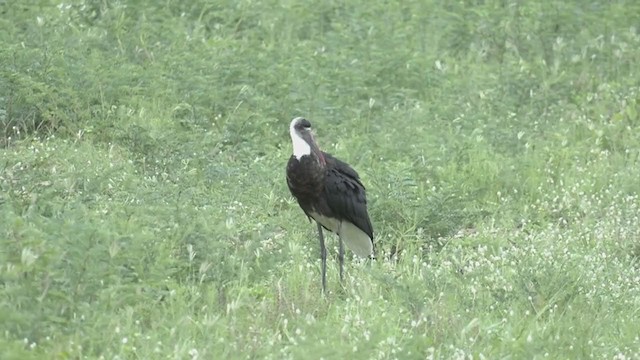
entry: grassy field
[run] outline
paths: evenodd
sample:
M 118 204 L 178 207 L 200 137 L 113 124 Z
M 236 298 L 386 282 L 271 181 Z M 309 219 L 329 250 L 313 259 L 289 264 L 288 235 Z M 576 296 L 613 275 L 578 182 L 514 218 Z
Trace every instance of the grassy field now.
M 0 1 L 0 337 L 0 359 L 578 359 L 640 359 L 640 1 L 405 1 L 401 2 L 335 1 L 162 1 Z M 284 168 L 292 151 L 287 126 L 295 115 L 312 120 L 321 147 L 355 166 L 367 187 L 378 252 L 375 263 L 348 258 L 344 284 L 338 278 L 335 236 L 329 236 L 328 296 L 320 296 L 319 249 L 315 230 L 288 192 Z

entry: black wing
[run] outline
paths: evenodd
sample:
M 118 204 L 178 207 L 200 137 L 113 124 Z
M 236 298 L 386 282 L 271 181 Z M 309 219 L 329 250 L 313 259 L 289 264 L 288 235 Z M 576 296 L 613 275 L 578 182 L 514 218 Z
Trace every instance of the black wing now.
M 328 206 L 337 217 L 346 219 L 362 230 L 373 240 L 373 230 L 368 213 L 367 208 L 366 191 L 364 185 L 362 184 L 356 171 L 347 164 L 335 158 L 329 154 L 324 153 L 327 166 L 327 170 L 324 190 Z

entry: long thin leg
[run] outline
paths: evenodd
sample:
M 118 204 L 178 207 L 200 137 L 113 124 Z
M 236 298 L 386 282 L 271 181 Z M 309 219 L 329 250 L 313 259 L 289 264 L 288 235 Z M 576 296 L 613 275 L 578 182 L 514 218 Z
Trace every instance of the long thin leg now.
M 344 247 L 342 238 L 339 235 L 339 259 L 340 273 L 340 277 L 341 283 L 343 280 L 343 273 L 344 253 Z
M 322 266 L 321 264 L 322 278 L 322 292 L 326 294 L 326 259 L 327 257 L 325 244 L 323 234 L 322 227 L 318 222 L 317 224 L 318 228 L 320 245 L 321 256 Z

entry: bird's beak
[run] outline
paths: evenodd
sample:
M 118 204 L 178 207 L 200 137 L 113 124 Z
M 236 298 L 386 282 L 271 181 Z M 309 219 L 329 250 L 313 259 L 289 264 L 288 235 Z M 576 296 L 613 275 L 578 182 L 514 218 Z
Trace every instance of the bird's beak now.
M 316 141 L 313 141 L 311 147 L 312 151 L 314 152 L 318 159 L 320 163 L 320 164 L 324 166 L 326 164 L 325 159 L 323 154 L 315 142 Z
M 306 136 L 304 137 L 311 149 L 311 150 L 315 155 L 320 163 L 320 164 L 324 166 L 326 164 L 324 156 L 322 152 L 318 146 L 312 133 L 310 131 L 305 134 Z

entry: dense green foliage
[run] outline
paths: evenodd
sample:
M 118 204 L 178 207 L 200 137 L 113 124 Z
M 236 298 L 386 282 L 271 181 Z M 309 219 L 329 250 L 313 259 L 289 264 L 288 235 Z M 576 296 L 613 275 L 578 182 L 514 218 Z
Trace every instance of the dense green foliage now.
M 640 358 L 640 36 L 640 1 L 401 1 L 163 1 L 0 1 L 0 359 L 88 359 L 349 358 L 359 359 Z M 294 116 L 306 116 L 315 126 L 321 147 L 355 166 L 367 186 L 378 251 L 377 262 L 347 261 L 345 283 L 338 283 L 334 236 L 330 236 L 329 295 L 320 296 L 319 254 L 314 225 L 309 224 L 287 190 L 283 170 L 291 152 L 287 125 Z

